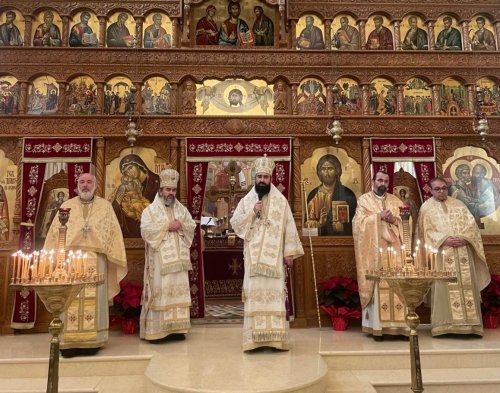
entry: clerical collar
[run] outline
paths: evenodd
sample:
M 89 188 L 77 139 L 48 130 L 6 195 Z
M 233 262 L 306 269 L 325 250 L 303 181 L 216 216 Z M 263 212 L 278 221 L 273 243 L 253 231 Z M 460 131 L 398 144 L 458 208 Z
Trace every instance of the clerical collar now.
M 386 197 L 387 193 L 385 193 L 381 196 L 379 196 L 376 192 L 372 190 L 373 193 L 377 199 L 384 200 Z
M 94 202 L 94 195 L 90 200 L 86 201 L 81 198 L 80 197 L 80 201 L 83 205 L 87 205 Z

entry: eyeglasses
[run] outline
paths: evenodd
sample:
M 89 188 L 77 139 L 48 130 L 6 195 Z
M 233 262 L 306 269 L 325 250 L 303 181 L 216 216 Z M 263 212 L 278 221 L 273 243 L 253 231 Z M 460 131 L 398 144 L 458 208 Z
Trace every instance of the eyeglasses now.
M 432 188 L 432 190 L 437 192 L 442 191 L 447 191 L 448 189 L 448 187 L 446 186 L 442 187 L 438 187 Z

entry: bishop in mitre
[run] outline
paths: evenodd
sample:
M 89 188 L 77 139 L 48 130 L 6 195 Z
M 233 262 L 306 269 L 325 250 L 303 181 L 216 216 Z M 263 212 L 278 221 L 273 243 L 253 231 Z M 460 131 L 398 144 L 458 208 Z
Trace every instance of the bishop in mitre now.
M 145 242 L 145 253 L 144 286 L 142 297 L 142 307 L 140 321 L 140 337 L 151 342 L 158 342 L 167 337 L 174 340 L 184 339 L 190 327 L 190 313 L 191 301 L 188 271 L 192 269 L 190 250 L 196 225 L 190 213 L 176 198 L 177 185 L 179 178 L 179 173 L 173 169 L 164 169 L 160 174 L 160 188 L 153 202 L 143 211 L 141 219 L 141 235 Z
M 409 331 L 405 321 L 405 305 L 383 279 L 379 283 L 366 279 L 367 270 L 372 270 L 394 268 L 402 268 L 404 263 L 401 250 L 403 243 L 403 225 L 399 212 L 399 208 L 402 204 L 399 198 L 387 192 L 389 181 L 389 174 L 379 171 L 374 174 L 372 181 L 372 190 L 364 194 L 358 199 L 356 212 L 353 221 L 353 233 L 359 292 L 362 309 L 362 331 L 373 335 L 375 340 L 382 340 L 384 335 L 408 335 Z
M 242 296 L 244 305 L 243 350 L 247 351 L 262 347 L 270 347 L 282 350 L 289 350 L 289 323 L 286 317 L 286 266 L 291 266 L 294 259 L 302 256 L 304 252 L 287 198 L 270 182 L 275 165 L 274 161 L 267 157 L 261 157 L 254 161 L 255 173 L 255 185 L 238 204 L 230 221 L 236 235 L 244 240 L 244 264 L 245 270 Z
M 95 353 L 108 342 L 109 315 L 108 304 L 119 291 L 119 283 L 127 273 L 127 264 L 122 232 L 115 214 L 111 205 L 107 200 L 95 195 L 96 179 L 92 174 L 86 173 L 79 176 L 77 183 L 78 196 L 70 199 L 63 203 L 60 208 L 71 208 L 67 225 L 65 248 L 67 252 L 80 250 L 86 254 L 85 275 L 91 276 L 95 274 L 102 275 L 105 280 L 103 285 L 88 285 L 84 287 L 76 300 L 72 302 L 67 311 L 62 317 L 64 328 L 60 343 L 61 352 L 64 357 L 70 357 L 83 354 L 87 355 Z M 44 246 L 45 250 L 58 250 L 60 246 L 59 239 L 59 220 L 54 219 L 48 231 Z

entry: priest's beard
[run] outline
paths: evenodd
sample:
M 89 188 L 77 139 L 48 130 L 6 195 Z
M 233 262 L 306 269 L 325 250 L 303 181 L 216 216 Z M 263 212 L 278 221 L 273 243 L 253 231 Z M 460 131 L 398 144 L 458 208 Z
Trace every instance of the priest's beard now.
M 165 197 L 162 197 L 164 201 L 165 205 L 165 206 L 170 207 L 174 205 L 175 201 L 175 197 L 173 196 L 169 196 Z
M 259 183 L 257 184 L 255 184 L 255 190 L 257 194 L 263 196 L 269 193 L 271 188 L 271 184 Z
M 92 200 L 94 196 L 94 190 L 79 190 L 79 196 L 81 200 L 87 202 Z
M 387 187 L 383 185 L 380 186 L 374 190 L 376 194 L 377 195 L 381 197 L 387 192 Z

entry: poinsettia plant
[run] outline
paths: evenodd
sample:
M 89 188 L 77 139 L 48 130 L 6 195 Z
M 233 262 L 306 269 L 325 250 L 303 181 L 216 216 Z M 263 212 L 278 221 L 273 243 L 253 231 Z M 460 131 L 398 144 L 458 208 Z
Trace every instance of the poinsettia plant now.
M 113 298 L 114 302 L 113 307 L 118 314 L 122 315 L 124 319 L 135 318 L 139 317 L 141 309 L 141 299 L 143 287 L 142 283 L 135 282 L 124 280 L 120 281 L 120 292 Z
M 481 291 L 482 304 L 481 306 L 483 314 L 486 315 L 496 316 L 496 317 L 500 316 L 500 275 L 492 274 L 491 276 L 491 280 L 487 287 Z
M 332 277 L 325 282 L 320 283 L 321 294 L 320 295 L 320 307 L 332 317 L 340 316 L 342 317 L 357 318 L 361 318 L 361 308 L 357 282 L 356 279 L 345 277 Z

